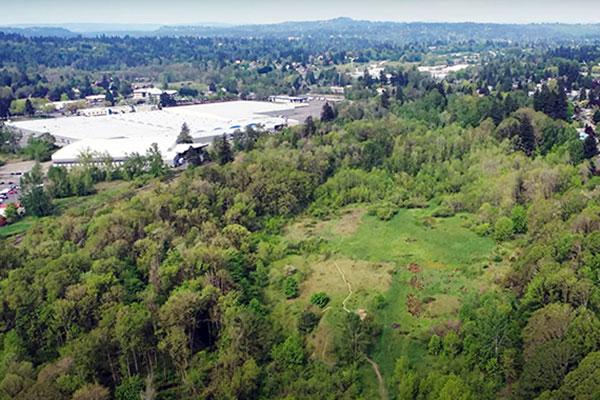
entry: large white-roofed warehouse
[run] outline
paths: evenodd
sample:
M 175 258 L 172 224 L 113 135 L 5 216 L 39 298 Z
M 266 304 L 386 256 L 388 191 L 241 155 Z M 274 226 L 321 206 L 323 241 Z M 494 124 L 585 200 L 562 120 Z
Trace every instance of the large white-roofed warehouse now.
M 143 154 L 156 142 L 166 164 L 177 166 L 180 155 L 193 148 L 207 147 L 217 137 L 224 135 L 231 137 L 236 130 L 243 130 L 247 127 L 259 127 L 264 130 L 273 131 L 285 126 L 299 123 L 281 115 L 295 108 L 294 104 L 277 104 L 269 102 L 243 101 L 226 102 L 165 108 L 158 110 L 113 114 L 92 117 L 78 116 L 10 122 L 6 125 L 27 135 L 38 136 L 50 133 L 56 140 L 56 145 L 63 147 L 51 156 L 54 164 L 67 166 L 77 164 L 81 154 L 87 154 L 98 158 L 97 162 L 103 162 L 108 155 L 116 164 L 122 162 L 130 155 L 136 153 Z M 184 123 L 189 127 L 193 144 L 177 144 L 176 140 Z

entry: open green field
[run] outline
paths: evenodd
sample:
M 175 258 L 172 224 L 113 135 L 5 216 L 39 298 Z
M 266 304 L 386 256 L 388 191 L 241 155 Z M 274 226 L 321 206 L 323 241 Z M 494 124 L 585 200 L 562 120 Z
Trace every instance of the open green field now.
M 312 356 L 329 363 L 334 362 L 332 334 L 344 315 L 343 304 L 351 311 L 373 316 L 382 330 L 379 340 L 370 355 L 379 365 L 386 383 L 390 384 L 396 359 L 403 355 L 418 363 L 425 352 L 428 339 L 435 330 L 441 332 L 455 320 L 464 298 L 470 294 L 492 289 L 496 280 L 502 275 L 506 265 L 491 261 L 496 251 L 496 243 L 491 239 L 478 236 L 466 227 L 468 215 L 459 215 L 448 218 L 431 218 L 432 209 L 402 210 L 389 221 L 382 221 L 358 208 L 349 208 L 340 217 L 324 222 L 306 218 L 290 225 L 286 233 L 286 238 L 294 241 L 318 238 L 325 240 L 324 248 L 318 253 L 288 257 L 276 263 L 271 276 L 272 287 L 269 292 L 276 316 L 287 329 L 292 329 L 298 314 L 309 305 L 311 294 L 325 291 L 332 299 L 319 325 L 309 340 Z M 302 280 L 300 295 L 297 299 L 287 301 L 281 292 L 280 283 L 291 270 Z M 366 362 L 363 370 L 369 386 L 376 390 L 376 380 L 371 368 Z M 347 283 L 351 284 L 352 292 L 350 297 Z

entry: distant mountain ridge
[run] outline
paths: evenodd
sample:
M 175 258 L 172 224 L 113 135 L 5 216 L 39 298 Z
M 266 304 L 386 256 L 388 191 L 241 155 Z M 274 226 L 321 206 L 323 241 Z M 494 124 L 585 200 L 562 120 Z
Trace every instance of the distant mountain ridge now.
M 163 26 L 138 24 L 129 26 L 121 24 L 70 24 L 65 27 L 48 26 L 44 27 L 0 27 L 0 32 L 18 34 L 29 37 L 34 36 L 42 36 L 73 37 L 77 36 L 92 37 L 104 35 L 110 36 L 159 37 L 179 36 L 264 38 L 269 37 L 283 38 L 294 37 L 306 37 L 315 34 L 359 38 L 371 40 L 386 40 L 400 42 L 426 40 L 488 40 L 537 41 L 600 40 L 600 24 L 570 24 L 552 23 L 516 24 L 475 23 L 471 22 L 457 23 L 395 22 L 355 20 L 350 18 L 341 17 L 335 19 L 316 21 L 285 22 L 272 24 L 242 25 L 207 24 Z
M 25 28 L 13 27 L 0 27 L 0 32 L 7 34 L 16 34 L 21 35 L 27 37 L 46 36 L 65 37 L 76 37 L 78 34 L 69 30 L 64 28 L 54 27 L 29 27 Z

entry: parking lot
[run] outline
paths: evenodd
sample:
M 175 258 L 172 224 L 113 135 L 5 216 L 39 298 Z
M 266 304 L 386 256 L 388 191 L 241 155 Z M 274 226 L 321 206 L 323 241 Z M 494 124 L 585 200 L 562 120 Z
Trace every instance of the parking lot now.
M 0 193 L 6 192 L 8 189 L 8 193 L 0 194 L 0 204 L 7 204 L 19 202 L 20 196 L 20 190 L 15 190 L 15 186 L 19 186 L 22 175 L 30 171 L 35 163 L 34 161 L 24 161 L 22 162 L 10 163 L 0 167 Z M 42 164 L 43 170 L 46 171 L 49 167 L 51 163 Z

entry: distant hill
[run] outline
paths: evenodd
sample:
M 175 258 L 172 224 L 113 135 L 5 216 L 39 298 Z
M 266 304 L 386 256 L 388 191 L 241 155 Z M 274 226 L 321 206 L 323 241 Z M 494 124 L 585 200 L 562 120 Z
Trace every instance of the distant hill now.
M 62 37 L 68 38 L 69 37 L 74 37 L 78 36 L 78 34 L 67 29 L 58 27 L 28 27 L 24 28 L 14 27 L 0 27 L 0 32 L 8 34 L 18 34 L 27 37 L 39 37 L 43 36 Z
M 431 23 L 415 22 L 411 23 L 364 21 L 347 18 L 337 18 L 329 20 L 279 23 L 275 24 L 230 26 L 221 24 L 202 24 L 186 26 L 180 25 L 173 26 L 106 24 L 68 24 L 64 27 L 14 27 L 0 28 L 0 32 L 20 34 L 26 36 L 46 36 L 71 37 L 79 35 L 90 37 L 103 35 L 112 36 L 154 36 L 167 37 L 172 36 L 268 38 L 310 37 L 314 35 L 358 38 L 377 41 L 392 41 L 398 43 L 441 40 L 448 41 L 488 40 L 523 41 L 544 41 L 563 42 L 575 40 L 600 40 L 600 24 L 500 24 L 478 23 Z
M 374 40 L 390 40 L 400 42 L 443 39 L 441 40 L 511 40 L 515 41 L 526 39 L 531 41 L 544 40 L 558 41 L 580 39 L 600 39 L 600 24 L 577 25 L 565 24 L 529 24 L 523 25 L 513 24 L 465 23 L 427 23 L 419 22 L 409 23 L 362 21 L 347 18 L 339 18 L 323 21 L 289 22 L 266 25 L 245 25 L 222 28 L 218 27 L 186 26 L 164 26 L 153 33 L 160 36 L 213 36 L 272 37 L 286 37 L 293 36 L 306 37 L 314 34 L 356 37 Z

